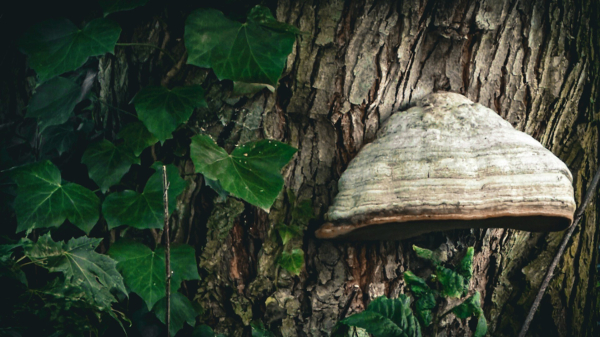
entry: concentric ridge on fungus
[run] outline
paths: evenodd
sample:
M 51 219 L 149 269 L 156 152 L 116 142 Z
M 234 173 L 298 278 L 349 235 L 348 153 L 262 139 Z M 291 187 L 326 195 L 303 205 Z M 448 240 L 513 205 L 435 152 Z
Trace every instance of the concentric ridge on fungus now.
M 492 110 L 455 93 L 434 93 L 423 98 L 418 106 L 393 114 L 379 131 L 375 141 L 363 147 L 342 175 L 338 184 L 339 192 L 326 216 L 328 221 L 316 232 L 317 238 L 336 238 L 364 240 L 397 240 L 429 232 L 461 228 L 481 228 L 492 227 L 511 228 L 532 231 L 560 231 L 571 225 L 575 208 L 571 174 L 566 165 L 532 137 L 515 129 Z

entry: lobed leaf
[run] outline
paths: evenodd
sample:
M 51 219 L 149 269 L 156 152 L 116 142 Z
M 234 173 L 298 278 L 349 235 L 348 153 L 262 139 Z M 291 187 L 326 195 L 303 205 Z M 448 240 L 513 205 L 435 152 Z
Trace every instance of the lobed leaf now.
M 92 20 L 80 29 L 67 19 L 53 19 L 34 25 L 19 39 L 19 49 L 29 57 L 29 66 L 37 72 L 40 82 L 44 82 L 66 72 L 75 70 L 83 65 L 89 57 L 103 55 L 107 53 L 112 53 L 122 30 L 117 23 L 110 20 L 98 19 Z
M 480 294 L 478 290 L 476 293 L 467 299 L 461 304 L 452 309 L 452 312 L 459 318 L 464 319 L 474 315 L 479 315 L 483 313 L 480 302 Z
M 165 271 L 166 266 L 165 261 L 165 252 L 163 247 L 158 247 L 154 252 L 143 244 L 126 240 L 119 240 L 111 246 L 107 254 L 117 261 L 117 269 L 121 272 L 126 283 L 129 289 L 139 295 L 145 302 L 149 311 L 166 294 Z M 172 272 L 171 287 L 172 292 L 176 292 L 183 280 L 199 280 L 195 256 L 195 252 L 193 247 L 187 245 L 171 246 L 171 268 Z
M 435 297 L 434 297 L 433 293 L 427 293 L 421 297 L 416 300 L 415 305 L 415 313 L 417 317 L 423 326 L 429 326 L 432 321 L 432 309 L 434 309 L 436 305 Z
M 115 289 L 127 294 L 122 278 L 116 268 L 116 262 L 108 256 L 98 253 L 94 251 L 102 239 L 98 238 L 81 237 L 64 242 L 53 242 L 49 233 L 40 237 L 36 243 L 25 247 L 25 255 L 37 264 L 47 269 L 51 272 L 59 272 L 64 275 L 65 285 L 73 285 L 82 289 L 89 298 L 94 300 L 97 307 L 102 311 L 110 310 L 111 303 L 118 301 L 111 293 L 111 289 Z
M 192 114 L 194 109 L 201 106 L 207 106 L 204 96 L 204 92 L 202 87 L 198 85 L 184 87 L 178 87 L 171 90 L 161 86 L 149 86 L 141 89 L 136 95 L 133 100 L 139 118 L 150 132 L 163 143 L 167 139 L 172 138 L 172 132 L 182 123 L 187 121 Z
M 263 140 L 239 146 L 229 155 L 226 151 L 217 145 L 208 135 L 197 135 L 192 138 L 191 151 L 191 158 L 195 167 L 195 172 L 200 173 L 210 179 L 217 180 L 226 191 L 252 204 L 262 208 L 266 211 L 270 208 L 283 186 L 283 180 L 280 171 L 290 160 L 297 150 L 289 145 L 272 140 Z
M 121 145 L 116 146 L 108 140 L 103 140 L 89 146 L 83 154 L 81 162 L 87 166 L 89 176 L 100 188 L 103 194 L 112 186 L 118 183 L 121 179 L 129 170 L 132 164 L 140 164 L 140 159 L 134 156 L 128 147 Z
M 220 80 L 228 79 L 241 82 L 267 84 L 273 87 L 277 86 L 278 81 L 286 62 L 287 56 L 291 53 L 295 38 L 294 33 L 282 32 L 279 25 L 272 22 L 272 16 L 267 16 L 264 9 L 253 10 L 247 22 L 243 24 L 226 18 L 222 12 L 212 9 L 200 9 L 191 13 L 186 21 L 184 36 L 185 44 L 189 54 L 187 63 L 205 68 L 212 68 L 215 73 Z M 266 28 L 262 25 L 269 25 L 279 27 L 275 29 Z
M 108 195 L 102 205 L 103 214 L 110 229 L 123 225 L 127 225 L 138 229 L 157 228 L 163 228 L 164 222 L 163 187 L 162 165 L 148 180 L 142 194 L 135 191 L 129 190 L 112 193 Z M 181 194 L 187 186 L 187 182 L 180 177 L 176 167 L 171 164 L 166 166 L 167 170 L 167 179 L 169 182 L 169 200 L 168 204 L 169 214 L 175 209 L 177 196 Z
M 468 283 L 463 276 L 458 273 L 447 268 L 440 266 L 436 266 L 436 275 L 438 280 L 442 286 L 442 294 L 445 296 L 459 298 L 468 290 Z
M 118 134 L 118 138 L 124 139 L 126 145 L 131 148 L 134 154 L 139 157 L 143 150 L 159 141 L 152 133 L 151 134 L 142 122 L 136 121 L 137 122 L 130 123 L 124 126 Z
M 438 255 L 433 251 L 413 245 L 413 249 L 419 257 L 429 260 L 436 265 L 440 264 L 442 262 L 441 261 Z
M 284 224 L 277 226 L 277 229 L 283 244 L 284 245 L 288 242 L 295 237 L 299 237 L 302 236 L 302 231 L 298 226 L 290 225 L 282 225 Z
M 170 331 L 170 336 L 176 336 L 177 332 L 183 329 L 185 322 L 191 326 L 195 326 L 195 319 L 198 314 L 194 309 L 189 299 L 179 292 L 176 291 L 171 293 L 171 298 Z M 166 324 L 165 317 L 166 319 L 166 295 L 162 299 L 157 302 L 152 310 L 160 321 L 164 324 Z
M 69 79 L 62 77 L 55 77 L 37 88 L 35 93 L 32 97 L 27 108 L 27 113 L 26 117 L 37 118 L 40 131 L 44 131 L 49 126 L 64 124 L 73 114 L 74 107 L 81 101 L 81 87 Z
M 457 267 L 457 272 L 461 274 L 465 279 L 467 281 L 468 281 L 472 278 L 473 272 L 473 268 L 474 248 L 469 246 L 465 255 Z
M 295 248 L 290 252 L 283 251 L 280 256 L 278 260 L 278 264 L 286 270 L 293 275 L 299 275 L 302 269 L 304 262 L 304 253 L 302 249 Z
M 18 224 L 17 232 L 37 228 L 57 227 L 63 224 L 66 219 L 88 234 L 96 223 L 99 217 L 99 210 L 100 200 L 93 192 L 80 185 L 72 183 L 62 183 L 59 169 L 49 161 L 43 161 L 18 168 L 13 174 L 13 179 L 17 182 L 18 188 L 17 196 L 15 200 L 15 209 Z
M 77 135 L 73 126 L 73 124 L 67 121 L 66 123 L 59 125 L 51 126 L 45 129 L 41 134 L 43 141 L 43 148 L 45 153 L 55 150 L 61 155 L 68 150 L 76 143 L 77 139 Z
M 426 294 L 431 293 L 431 288 L 427 284 L 424 279 L 420 278 L 410 271 L 406 271 L 404 274 L 404 280 L 407 285 L 412 292 L 418 297 L 423 296 Z

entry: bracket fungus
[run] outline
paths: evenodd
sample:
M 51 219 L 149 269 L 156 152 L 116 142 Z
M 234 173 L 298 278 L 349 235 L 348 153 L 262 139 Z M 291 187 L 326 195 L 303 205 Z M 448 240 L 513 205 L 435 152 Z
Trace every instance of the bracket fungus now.
M 571 173 L 565 164 L 531 136 L 516 130 L 491 109 L 471 101 L 460 94 L 444 92 L 431 94 L 421 99 L 417 106 L 392 115 L 378 132 L 376 140 L 364 146 L 343 173 L 338 183 L 338 193 L 326 216 L 328 222 L 315 232 L 318 238 L 338 238 L 354 240 L 398 240 L 434 231 L 470 228 L 509 228 L 531 231 L 559 231 L 571 226 L 575 209 Z

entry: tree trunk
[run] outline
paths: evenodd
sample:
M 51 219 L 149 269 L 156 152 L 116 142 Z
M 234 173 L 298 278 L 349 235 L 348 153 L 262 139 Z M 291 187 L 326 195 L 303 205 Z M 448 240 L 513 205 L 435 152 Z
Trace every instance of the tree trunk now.
M 177 161 L 190 186 L 178 200 L 177 210 L 171 220 L 174 241 L 196 245 L 202 277 L 195 299 L 206 310 L 201 319 L 219 331 L 235 337 L 247 333 L 250 321 L 261 318 L 270 329 L 284 336 L 326 336 L 339 319 L 363 310 L 371 299 L 383 295 L 394 297 L 406 290 L 401 274 L 408 269 L 417 273 L 428 267 L 413 254 L 412 245 L 445 250 L 449 257 L 459 256 L 468 245 L 476 247 L 472 292 L 479 289 L 491 336 L 516 336 L 564 233 L 532 233 L 506 229 L 462 230 L 429 234 L 400 242 L 337 242 L 316 239 L 314 235 L 337 191 L 337 180 L 361 147 L 374 139 L 377 129 L 395 112 L 409 106 L 428 93 L 442 90 L 460 93 L 498 112 L 517 129 L 528 133 L 568 164 L 574 177 L 575 197 L 579 203 L 598 164 L 598 109 L 600 6 L 596 1 L 442 0 L 401 1 L 277 0 L 276 19 L 295 25 L 307 34 L 300 35 L 275 94 L 265 90 L 249 98 L 230 98 L 231 85 L 217 80 L 209 71 L 185 65 L 169 82 L 173 84 L 204 84 L 210 109 L 194 115 L 188 125 L 204 129 L 230 151 L 236 144 L 263 138 L 277 139 L 296 147 L 300 151 L 284 170 L 285 186 L 301 200 L 311 200 L 315 218 L 306 224 L 304 237 L 295 243 L 305 251 L 305 267 L 298 278 L 277 267 L 276 258 L 282 249 L 274 226 L 290 220 L 291 206 L 285 192 L 280 194 L 269 214 L 232 197 L 222 203 L 194 172 L 190 159 Z M 530 336 L 594 336 L 598 334 L 596 272 L 598 260 L 597 202 L 593 203 L 571 241 L 530 329 Z M 128 102 L 142 86 L 160 83 L 170 61 L 158 49 L 117 47 L 115 54 L 100 58 L 97 91 L 100 100 L 129 110 Z M 153 43 L 169 50 L 179 58 L 184 58 L 183 21 L 191 9 L 138 17 L 125 27 L 120 42 Z M 471 336 L 473 328 L 450 315 L 441 325 L 440 336 Z M 100 105 L 95 112 L 105 126 L 118 128 L 120 116 L 107 105 Z

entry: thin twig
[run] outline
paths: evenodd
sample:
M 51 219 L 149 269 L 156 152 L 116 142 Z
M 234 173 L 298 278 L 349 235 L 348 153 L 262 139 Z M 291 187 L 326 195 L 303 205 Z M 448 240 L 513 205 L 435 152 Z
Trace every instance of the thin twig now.
M 181 58 L 178 62 L 175 62 L 174 66 L 169 70 L 162 80 L 161 83 L 163 86 L 167 87 L 172 78 L 179 72 L 185 63 L 187 59 L 188 53 L 187 55 L 187 51 L 185 51 Z
M 132 46 L 147 47 L 151 47 L 159 50 L 166 54 L 173 62 L 173 63 L 177 63 L 177 60 L 166 50 L 156 45 L 149 43 L 117 43 L 116 46 Z
M 595 193 L 600 177 L 600 169 L 598 169 L 595 174 L 589 186 L 582 203 L 576 212 L 574 222 L 565 236 L 564 236 L 559 249 L 554 258 L 547 272 L 536 297 L 525 320 L 521 330 L 518 336 L 520 337 L 524 337 L 530 325 L 534 315 L 539 305 L 547 287 L 553 276 L 554 271 L 559 262 L 570 239 L 575 229 L 577 228 L 585 210 Z
M 165 245 L 165 253 L 166 275 L 166 315 L 167 337 L 170 337 L 170 328 L 171 320 L 170 322 L 171 304 L 170 298 L 171 292 L 171 277 L 170 254 L 170 246 L 169 223 L 168 196 L 168 191 L 169 185 L 167 177 L 166 165 L 163 165 L 163 192 L 164 214 L 164 223 Z

